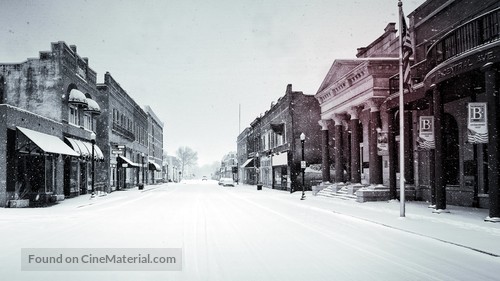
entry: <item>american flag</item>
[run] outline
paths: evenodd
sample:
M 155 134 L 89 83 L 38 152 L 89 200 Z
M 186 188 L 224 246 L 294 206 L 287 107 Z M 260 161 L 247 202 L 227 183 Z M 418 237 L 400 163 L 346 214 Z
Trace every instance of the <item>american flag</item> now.
M 413 53 L 412 42 L 410 34 L 405 19 L 404 14 L 400 6 L 401 26 L 401 45 L 402 51 L 403 73 L 403 81 L 405 86 L 406 86 L 410 92 L 412 84 L 410 74 L 410 57 Z

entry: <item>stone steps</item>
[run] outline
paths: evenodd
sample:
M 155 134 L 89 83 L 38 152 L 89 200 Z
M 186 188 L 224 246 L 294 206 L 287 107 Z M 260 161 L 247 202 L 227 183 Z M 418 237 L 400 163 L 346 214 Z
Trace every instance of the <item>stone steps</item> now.
M 336 188 L 335 186 L 331 185 L 329 185 L 317 193 L 317 196 L 320 196 L 330 198 L 334 198 L 338 199 L 355 201 L 357 197 L 348 193 L 347 187 L 343 187 L 343 188 L 335 192 Z
M 330 198 L 335 198 L 339 199 L 356 201 L 362 203 L 362 202 L 377 201 L 385 201 L 389 200 L 389 192 L 388 188 L 382 185 L 374 186 L 368 186 L 360 184 L 350 185 L 352 184 L 346 185 L 341 183 L 337 184 L 333 184 L 326 186 L 320 191 L 315 195 Z M 412 198 L 411 190 L 407 190 L 408 198 Z

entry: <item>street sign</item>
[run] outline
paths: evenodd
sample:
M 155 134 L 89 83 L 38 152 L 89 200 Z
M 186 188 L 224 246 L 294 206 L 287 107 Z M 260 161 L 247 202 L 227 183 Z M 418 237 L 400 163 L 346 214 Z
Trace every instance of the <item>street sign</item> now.
M 123 154 L 123 151 L 121 150 L 112 150 L 112 154 L 116 154 L 119 155 Z
M 122 166 L 123 168 L 127 168 L 128 166 L 128 164 L 127 163 L 123 163 Z
M 301 161 L 301 168 L 304 169 L 306 168 L 306 161 Z
M 123 145 L 117 145 L 117 149 L 123 149 L 126 147 Z

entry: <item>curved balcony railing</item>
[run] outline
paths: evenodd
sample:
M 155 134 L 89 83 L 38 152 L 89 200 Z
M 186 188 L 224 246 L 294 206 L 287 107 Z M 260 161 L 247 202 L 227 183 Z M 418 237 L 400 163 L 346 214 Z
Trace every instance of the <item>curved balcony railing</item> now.
M 125 128 L 114 122 L 113 121 L 112 129 L 117 133 L 129 140 L 131 141 L 135 141 L 135 134 Z
M 426 56 L 428 71 L 430 70 L 439 64 L 451 58 L 459 55 L 483 45 L 500 39 L 500 7 L 487 13 L 477 17 L 463 24 L 446 34 L 439 40 L 434 43 L 428 50 Z

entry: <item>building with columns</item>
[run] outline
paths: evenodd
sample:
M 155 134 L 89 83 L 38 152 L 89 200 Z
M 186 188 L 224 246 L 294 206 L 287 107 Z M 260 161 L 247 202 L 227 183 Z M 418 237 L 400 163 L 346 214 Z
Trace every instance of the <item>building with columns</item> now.
M 360 188 L 368 185 L 375 187 L 388 184 L 388 154 L 384 151 L 379 151 L 377 144 L 377 137 L 388 129 L 387 116 L 383 113 L 384 103 L 389 94 L 389 78 L 398 72 L 398 54 L 399 46 L 394 22 L 390 23 L 385 29 L 383 34 L 368 46 L 363 48 L 359 48 L 355 59 L 340 59 L 334 61 L 324 80 L 315 96 L 319 102 L 321 109 L 321 118 L 319 122 L 323 136 L 322 158 L 325 163 L 329 161 L 330 154 L 327 146 L 330 134 L 333 141 L 334 151 L 335 179 L 328 179 L 328 172 L 323 168 L 323 181 L 327 182 L 331 180 L 336 183 L 345 183 L 349 185 L 351 194 L 355 192 Z
M 337 171 L 334 181 L 372 186 L 355 191 L 358 198 L 372 196 L 380 185 L 379 198 L 398 198 L 398 177 L 404 176 L 406 198 L 427 201 L 433 207 L 435 212 L 447 212 L 447 204 L 485 208 L 489 209 L 488 221 L 500 221 L 500 193 L 498 113 L 500 76 L 500 2 L 492 0 L 482 1 L 480 6 L 470 1 L 428 0 L 408 15 L 410 32 L 413 43 L 411 74 L 412 85 L 409 90 L 404 90 L 404 109 L 403 132 L 399 127 L 399 87 L 398 62 L 390 59 L 398 56 L 399 44 L 393 24 L 389 24 L 383 35 L 367 47 L 358 49 L 357 59 L 335 61 L 316 95 L 321 107 L 322 130 L 334 131 L 334 160 Z M 400 158 L 399 151 L 400 135 L 404 140 L 404 157 L 405 175 L 399 175 Z

